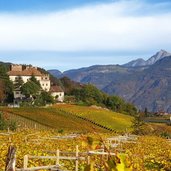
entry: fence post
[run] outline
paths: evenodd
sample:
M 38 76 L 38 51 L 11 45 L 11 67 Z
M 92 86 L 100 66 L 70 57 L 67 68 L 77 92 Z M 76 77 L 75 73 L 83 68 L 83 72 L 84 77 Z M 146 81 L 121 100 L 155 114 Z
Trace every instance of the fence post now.
M 9 142 L 12 142 L 11 137 L 8 138 Z
M 88 153 L 87 160 L 87 164 L 90 165 L 90 155 Z
M 76 168 L 75 166 L 75 171 L 78 171 L 78 144 L 76 147 L 76 163 L 75 161 Z
M 56 152 L 56 165 L 59 165 L 59 161 L 60 153 L 58 149 Z
M 7 159 L 6 157 L 6 162 L 5 171 L 15 171 L 16 157 L 16 148 L 13 146 L 9 146 L 8 150 Z
M 24 163 L 23 168 L 26 169 L 27 169 L 28 163 L 28 155 L 25 155 L 24 158 Z
M 102 163 L 104 159 L 104 155 L 103 153 L 100 158 L 100 159 Z M 104 153 L 104 149 L 101 151 Z

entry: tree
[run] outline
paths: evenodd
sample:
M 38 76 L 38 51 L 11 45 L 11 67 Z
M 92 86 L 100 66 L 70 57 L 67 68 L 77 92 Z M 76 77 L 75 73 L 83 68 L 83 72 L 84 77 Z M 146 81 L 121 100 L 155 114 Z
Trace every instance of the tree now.
M 124 108 L 125 102 L 124 104 L 124 100 L 117 96 L 110 96 L 107 98 L 106 105 L 106 106 L 113 110 L 117 112 L 122 112 Z
M 144 114 L 147 118 L 149 115 L 148 109 L 146 108 L 145 107 Z
M 39 96 L 38 95 L 34 103 L 35 106 L 42 106 L 48 104 L 53 104 L 54 103 L 54 99 L 49 92 L 44 91 L 42 92 L 41 93 Z
M 0 79 L 0 102 L 3 102 L 4 101 L 6 96 L 5 95 L 5 86 L 3 80 Z
M 135 116 L 137 113 L 137 109 L 133 104 L 127 103 L 126 103 L 124 108 L 124 112 L 125 112 L 130 115 L 133 116 Z
M 7 79 L 8 79 L 7 70 L 7 69 L 4 65 L 0 65 L 0 79 L 4 79 L 2 80 Z
M 20 76 L 16 77 L 16 79 L 14 85 L 14 89 L 19 89 L 19 91 L 24 82 L 21 76 Z
M 3 130 L 7 128 L 7 125 L 4 118 L 2 113 L 0 111 L 0 130 Z
M 136 134 L 143 134 L 143 127 L 145 124 L 143 120 L 144 117 L 142 113 L 138 113 L 138 114 L 134 116 L 134 118 L 132 122 L 133 133 Z
M 5 102 L 9 103 L 7 102 L 12 102 L 13 100 L 13 83 L 9 80 L 9 76 L 7 74 L 7 69 L 4 65 L 0 65 L 0 87 L 2 88 L 0 94 L 1 92 L 1 102 L 7 101 Z
M 30 81 L 34 82 L 36 84 L 40 87 L 41 87 L 40 82 L 36 79 L 34 75 L 32 75 L 30 79 Z
M 32 81 L 27 81 L 29 82 L 24 83 L 21 88 L 22 94 L 23 94 L 27 97 L 31 97 L 30 96 L 34 97 L 39 94 L 40 90 L 40 87 Z
M 104 93 L 103 93 L 94 86 L 89 84 L 90 85 L 86 85 L 82 88 L 75 89 L 72 91 L 72 95 L 74 95 L 75 96 L 77 101 L 81 101 L 84 102 L 89 105 L 102 105 L 104 100 Z

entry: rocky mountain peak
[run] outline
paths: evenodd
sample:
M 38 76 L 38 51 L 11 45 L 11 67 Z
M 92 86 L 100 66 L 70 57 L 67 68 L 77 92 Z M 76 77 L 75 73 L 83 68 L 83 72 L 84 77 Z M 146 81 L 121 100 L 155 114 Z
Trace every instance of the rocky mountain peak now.
M 141 58 L 140 58 L 136 60 L 134 60 L 130 62 L 123 65 L 123 66 L 128 67 L 132 67 L 147 66 L 152 65 L 158 61 L 159 60 L 165 57 L 171 56 L 171 53 L 170 53 L 165 50 L 162 49 L 154 55 L 152 56 L 147 60 L 146 61 Z
M 159 60 L 165 57 L 170 56 L 171 56 L 171 53 L 170 53 L 166 51 L 161 49 L 161 50 L 154 55 L 146 61 L 146 65 L 152 65 Z
M 137 58 L 139 59 L 134 60 L 123 65 L 123 66 L 128 67 L 133 67 L 140 66 L 144 66 L 145 64 L 145 60 L 141 58 Z

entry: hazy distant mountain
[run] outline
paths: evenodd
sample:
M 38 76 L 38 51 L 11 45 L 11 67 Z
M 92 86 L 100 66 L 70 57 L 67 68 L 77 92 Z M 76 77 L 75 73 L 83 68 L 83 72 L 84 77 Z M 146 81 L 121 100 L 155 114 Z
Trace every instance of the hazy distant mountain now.
M 89 83 L 93 84 L 99 88 L 99 89 L 103 89 L 106 86 L 112 81 L 115 80 L 120 79 L 128 73 L 128 69 L 120 66 L 118 65 L 97 65 L 89 67 L 74 70 L 70 70 L 63 73 L 63 75 L 67 76 L 68 77 L 77 82 L 85 83 Z
M 58 78 L 59 77 L 62 75 L 62 72 L 56 69 L 51 69 L 53 70 L 48 70 L 48 72 L 49 72 L 54 76 Z
M 144 59 L 140 58 L 138 59 L 137 59 L 125 64 L 122 66 L 128 67 L 132 67 L 141 66 L 145 66 L 146 65 L 146 61 Z
M 136 60 L 122 66 L 118 65 L 97 65 L 85 68 L 78 69 L 66 71 L 62 74 L 68 77 L 73 80 L 82 83 L 89 83 L 93 84 L 100 89 L 107 93 L 121 96 L 128 101 L 134 103 L 138 107 L 143 110 L 147 107 L 149 111 L 166 111 L 171 112 L 171 54 L 163 50 L 161 50 L 154 55 L 146 61 L 142 59 Z
M 171 112 L 171 55 L 170 57 L 164 58 L 158 61 L 150 67 L 149 68 L 142 71 L 142 72 L 131 74 L 123 80 L 122 79 L 117 82 L 113 81 L 102 90 L 110 94 L 114 94 L 122 96 L 125 99 L 135 104 L 138 108 L 143 110 L 147 107 L 149 111 L 164 111 Z

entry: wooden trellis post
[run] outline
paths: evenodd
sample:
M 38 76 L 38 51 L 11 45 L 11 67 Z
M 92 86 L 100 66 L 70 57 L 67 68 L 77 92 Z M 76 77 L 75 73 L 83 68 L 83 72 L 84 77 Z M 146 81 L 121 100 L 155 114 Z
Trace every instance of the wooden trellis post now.
M 58 149 L 56 152 L 56 165 L 59 165 L 59 161 L 60 153 Z
M 78 148 L 78 144 L 76 147 L 76 160 L 75 165 L 76 163 L 75 171 L 78 171 L 78 155 L 79 153 Z
M 25 155 L 24 158 L 23 168 L 26 169 L 27 169 L 28 165 L 28 155 Z
M 87 164 L 90 165 L 90 155 L 88 153 L 87 160 Z
M 16 159 L 16 148 L 13 146 L 9 146 L 8 150 L 7 159 L 6 157 L 6 162 L 5 171 L 15 171 Z

